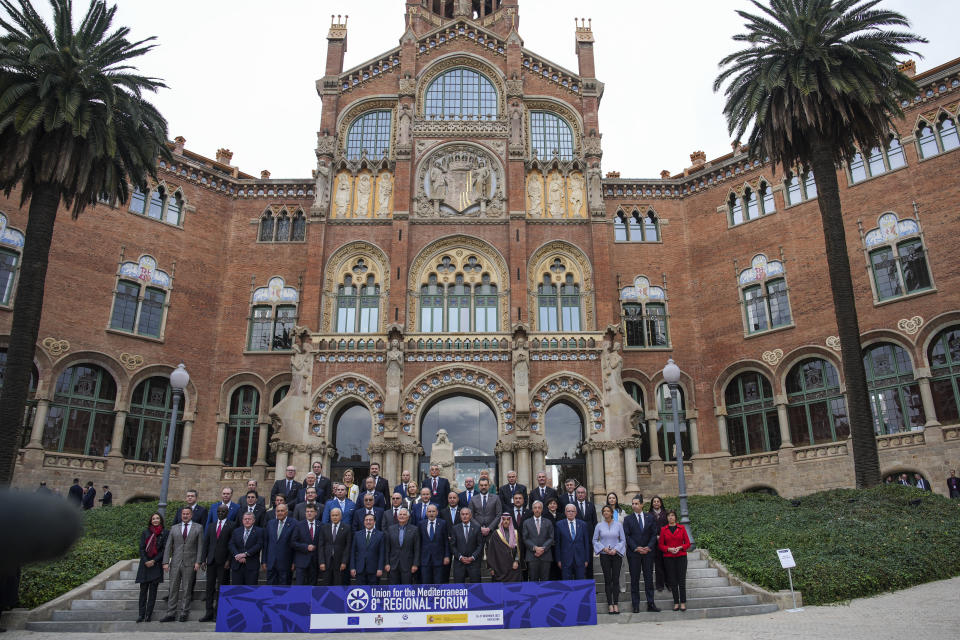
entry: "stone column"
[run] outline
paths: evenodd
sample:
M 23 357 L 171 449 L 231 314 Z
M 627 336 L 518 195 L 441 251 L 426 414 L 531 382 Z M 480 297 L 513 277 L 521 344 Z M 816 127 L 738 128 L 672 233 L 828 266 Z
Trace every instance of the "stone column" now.
M 515 470 L 512 451 L 502 451 L 500 454 L 500 461 L 498 478 L 496 483 L 497 487 L 506 482 L 506 473 L 510 470 Z
M 112 433 L 110 453 L 106 454 L 110 457 L 118 458 L 122 457 L 121 446 L 126 419 L 128 412 L 124 410 L 117 410 Z M 164 424 L 164 429 L 169 428 L 169 424 Z
M 181 462 L 189 458 L 194 420 L 190 419 L 184 419 L 180 458 Z
M 530 464 L 531 456 L 529 448 L 525 447 L 517 450 L 517 463 L 518 482 L 529 487 L 533 486 Z M 526 445 L 530 443 L 522 443 Z
M 776 406 L 777 410 L 781 442 L 781 448 L 791 448 L 795 445 L 792 442 L 789 426 L 789 422 L 787 408 L 785 397 L 783 402 L 779 402 Z
M 634 446 L 626 446 L 623 450 L 625 477 L 625 492 L 632 495 L 639 491 L 637 468 L 637 448 Z
M 419 476 L 418 471 L 415 464 L 416 460 L 413 453 L 405 450 L 402 455 L 402 466 L 401 471 L 405 469 L 411 471 L 411 479 L 417 479 Z M 397 477 L 399 478 L 399 473 Z
M 717 414 L 718 435 L 720 443 L 720 449 L 722 453 L 729 453 L 729 443 L 727 429 L 726 415 L 718 411 Z
M 266 466 L 266 455 L 267 449 L 269 428 L 270 424 L 265 422 L 258 423 L 258 438 L 256 459 L 254 463 L 255 466 Z
M 687 427 L 690 433 L 690 444 L 691 452 L 684 452 L 684 458 L 686 459 L 700 453 L 697 423 L 697 417 L 689 417 L 687 420 Z
M 227 422 L 218 421 L 217 434 L 217 439 L 215 453 L 215 460 L 219 463 L 223 460 L 225 441 L 225 431 L 227 426 Z
M 590 482 L 593 495 L 593 500 L 602 504 L 604 501 L 606 492 L 603 489 L 604 481 L 603 452 L 598 448 L 592 448 L 590 452 L 591 467 L 590 472 L 591 481 Z
M 657 434 L 658 421 L 658 417 L 648 418 L 648 434 L 650 445 L 650 461 L 658 461 L 662 459 L 659 453 L 658 432 Z
M 923 408 L 926 418 L 925 427 L 934 426 L 940 426 L 941 423 L 937 420 L 936 412 L 931 389 L 929 375 L 916 378 L 919 386 Z M 922 369 L 917 369 L 918 374 Z
M 31 435 L 30 440 L 26 448 L 31 449 L 42 449 L 42 437 L 50 405 L 50 401 L 46 399 L 38 399 L 37 403 L 37 407 L 31 429 Z
M 382 474 L 385 477 L 389 479 L 389 482 L 395 482 L 400 476 L 400 472 L 397 468 L 397 452 L 393 447 L 395 443 L 391 442 L 385 446 L 389 447 L 384 451 L 384 458 Z M 390 490 L 392 491 L 393 486 L 391 483 Z
M 622 488 L 624 479 L 621 450 L 615 446 L 611 446 L 603 450 L 604 469 L 605 493 L 612 491 L 618 491 Z
M 541 471 L 545 470 L 545 451 L 538 449 L 533 451 L 532 457 L 533 475 Z
M 323 449 L 323 452 L 321 458 L 322 464 L 322 468 L 327 471 L 328 476 L 333 480 L 331 463 L 332 459 L 331 447 L 327 446 Z M 282 471 L 279 470 L 284 468 L 279 466 L 279 454 L 278 456 L 278 469 L 277 476 L 278 478 L 282 476 Z

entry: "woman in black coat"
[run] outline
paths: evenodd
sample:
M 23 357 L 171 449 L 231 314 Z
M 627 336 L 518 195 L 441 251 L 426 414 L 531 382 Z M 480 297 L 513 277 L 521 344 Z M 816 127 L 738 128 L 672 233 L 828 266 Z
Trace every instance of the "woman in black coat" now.
M 135 583 L 140 584 L 139 607 L 139 614 L 137 622 L 150 621 L 156 600 L 158 587 L 163 580 L 162 558 L 168 534 L 164 527 L 163 517 L 158 513 L 153 513 L 149 519 L 147 528 L 141 534 L 139 545 L 140 562 L 138 568 Z
M 663 591 L 665 587 L 665 569 L 662 551 L 655 544 L 654 549 L 655 587 L 657 591 Z M 649 511 L 650 515 L 654 518 L 657 523 L 657 528 L 659 529 L 667 526 L 667 511 L 664 506 L 662 499 L 658 496 L 654 496 L 651 500 Z

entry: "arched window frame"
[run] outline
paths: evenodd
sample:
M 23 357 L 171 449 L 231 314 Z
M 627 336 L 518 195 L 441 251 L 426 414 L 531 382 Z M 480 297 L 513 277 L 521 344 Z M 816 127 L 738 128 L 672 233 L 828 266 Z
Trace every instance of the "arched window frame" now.
M 257 238 L 257 243 L 296 243 L 305 241 L 306 226 L 307 222 L 303 210 L 298 208 L 291 214 L 286 207 L 268 207 L 261 216 L 258 227 Z
M 125 459 L 152 462 L 164 462 L 169 432 L 169 426 L 172 409 L 172 389 L 166 376 L 154 376 L 141 381 L 133 391 L 128 412 L 126 417 L 121 447 L 122 454 Z M 173 459 L 175 463 L 180 460 L 183 429 L 182 412 L 177 416 L 177 430 L 175 436 Z M 158 438 L 157 449 L 152 452 L 145 450 L 144 436 L 153 424 L 155 432 L 146 434 L 148 438 L 152 435 Z M 162 391 L 159 404 L 153 401 L 157 390 Z
M 424 93 L 424 114 L 427 120 L 494 120 L 499 116 L 500 100 L 495 83 L 481 71 L 463 66 L 457 66 L 444 71 L 431 80 Z M 471 82 L 475 81 L 475 87 L 466 87 L 471 90 L 465 93 L 466 79 Z M 477 101 L 475 106 L 471 104 L 464 108 L 464 100 Z
M 251 467 L 256 460 L 260 425 L 259 421 L 260 395 L 255 387 L 248 385 L 238 387 L 232 393 L 230 399 L 228 421 L 224 435 L 224 439 L 222 463 L 228 467 Z
M 927 357 L 930 370 L 930 384 L 935 414 L 932 418 L 943 424 L 954 424 L 960 421 L 960 325 L 956 324 L 942 328 L 930 342 L 927 351 Z
M 751 267 L 740 272 L 738 279 L 740 294 L 740 303 L 743 308 L 744 337 L 750 336 L 795 326 L 792 315 L 784 263 L 782 261 L 768 260 L 765 254 L 760 253 L 754 256 L 751 262 Z M 761 320 L 764 326 L 757 326 Z
M 390 154 L 393 112 L 388 109 L 379 109 L 365 112 L 354 119 L 348 127 L 346 146 L 346 157 L 350 160 L 360 160 L 364 155 L 371 160 L 377 160 Z
M 115 416 L 117 385 L 112 375 L 105 369 L 93 363 L 76 363 L 59 374 L 54 389 L 54 395 L 49 407 L 42 438 L 44 450 L 95 456 L 107 456 L 107 445 L 118 446 L 111 441 Z M 84 442 L 76 447 L 66 447 L 66 440 L 73 425 L 82 427 L 78 432 Z M 84 370 L 88 370 L 93 376 L 85 375 Z
M 183 228 L 183 214 L 187 205 L 181 188 L 173 187 L 162 182 L 146 192 L 132 185 L 130 191 L 129 212 L 159 222 L 180 228 Z
M 781 442 L 779 420 L 771 383 L 763 374 L 755 371 L 747 371 L 737 375 L 727 385 L 724 396 L 725 400 L 728 441 L 728 450 L 732 456 L 750 455 L 766 451 L 774 451 L 780 448 Z
M 543 272 L 541 281 L 537 288 L 537 296 L 538 320 L 537 327 L 539 331 L 568 332 L 577 332 L 583 330 L 584 323 L 583 314 L 583 288 L 578 279 L 578 274 L 569 270 L 562 257 L 556 257 L 547 272 Z
M 21 266 L 22 253 L 25 240 L 23 232 L 18 229 L 8 226 L 8 220 L 6 215 L 0 212 L 0 308 L 12 309 Z
M 850 186 L 907 166 L 904 151 L 899 139 L 895 134 L 890 134 L 885 145 L 881 147 L 873 147 L 865 157 L 859 149 L 847 164 L 847 175 Z
M 656 395 L 656 402 L 658 414 L 658 426 L 659 432 L 658 436 L 659 454 L 664 461 L 668 462 L 675 459 L 675 437 L 673 422 L 672 400 L 669 385 L 665 382 L 658 385 Z M 677 385 L 677 398 L 678 402 L 677 413 L 679 422 L 681 442 L 685 459 L 692 454 L 691 434 L 689 422 L 686 415 L 685 392 L 681 385 Z
M 792 444 L 800 447 L 844 440 L 849 437 L 850 429 L 845 398 L 840 389 L 839 377 L 835 365 L 821 358 L 813 357 L 799 361 L 787 372 L 785 388 L 787 395 L 787 412 Z M 813 417 L 827 417 L 827 433 L 815 434 Z
M 653 209 L 649 209 L 643 214 L 639 208 L 634 208 L 632 212 L 628 214 L 620 208 L 614 218 L 614 226 L 615 242 L 646 243 L 656 243 L 661 242 L 659 217 Z
M 576 151 L 573 127 L 561 116 L 550 111 L 542 110 L 530 110 L 529 115 L 529 134 L 531 153 L 535 153 L 541 160 L 548 160 L 553 158 L 555 149 L 561 161 L 569 161 L 573 159 Z
M 896 433 L 922 428 L 926 422 L 926 418 L 921 397 L 919 384 L 914 377 L 914 368 L 908 351 L 900 345 L 890 342 L 881 342 L 868 345 L 863 350 L 863 359 L 875 433 L 881 435 Z
M 434 261 L 435 265 L 421 282 L 418 298 L 419 305 L 418 324 L 419 331 L 425 333 L 491 333 L 499 331 L 501 305 L 505 303 L 498 283 L 494 266 L 478 253 L 471 253 L 460 258 L 454 253 L 443 253 Z
M 920 295 L 937 290 L 927 255 L 924 235 L 918 220 L 911 218 L 899 218 L 895 212 L 888 211 L 878 216 L 878 226 L 865 233 L 861 232 L 867 270 L 874 298 L 874 304 L 878 305 L 916 295 Z
M 933 122 L 923 118 L 919 120 L 915 132 L 915 137 L 918 155 L 921 160 L 928 159 L 960 147 L 960 133 L 958 133 L 957 124 L 958 120 L 957 116 L 942 110 Z
M 621 313 L 624 335 L 624 347 L 628 349 L 670 349 L 668 302 L 665 287 L 653 286 L 645 275 L 637 275 L 631 285 L 622 288 L 620 292 Z
M 337 285 L 334 329 L 336 333 L 378 333 L 380 329 L 381 285 L 378 279 L 378 270 L 370 267 L 374 264 L 368 258 L 360 257 L 352 261 L 349 271 L 341 275 L 340 283 Z
M 727 197 L 726 206 L 729 227 L 738 226 L 745 223 L 776 212 L 771 184 L 764 178 L 755 183 L 747 183 L 739 192 L 731 191 Z
M 152 256 L 142 255 L 137 262 L 124 262 L 119 265 L 107 330 L 151 340 L 161 341 L 165 340 L 165 327 L 173 285 L 173 276 L 157 267 L 157 262 Z
M 282 277 L 274 276 L 268 281 L 268 285 L 254 290 L 252 295 L 251 308 L 248 324 L 247 353 L 260 353 L 282 351 L 288 351 L 292 348 L 293 336 L 293 328 L 297 325 L 298 313 L 299 292 L 296 288 L 287 286 Z
M 355 462 L 359 466 L 369 466 L 370 460 L 368 448 L 373 434 L 373 412 L 365 403 L 355 399 L 351 399 L 337 407 L 330 422 L 330 436 L 333 447 L 337 454 L 331 461 L 331 467 L 349 466 Z M 365 441 L 366 446 L 361 446 L 359 452 L 360 460 L 344 457 L 347 452 L 343 443 L 348 439 L 340 435 L 340 421 L 348 411 L 357 407 L 366 412 L 367 421 L 363 424 L 362 433 L 348 432 L 352 435 L 358 435 L 362 445 Z M 349 431 L 345 429 L 345 434 Z
M 812 169 L 807 168 L 803 168 L 795 171 L 789 171 L 785 174 L 783 186 L 785 197 L 786 206 L 789 207 L 817 198 L 818 194 L 814 176 Z

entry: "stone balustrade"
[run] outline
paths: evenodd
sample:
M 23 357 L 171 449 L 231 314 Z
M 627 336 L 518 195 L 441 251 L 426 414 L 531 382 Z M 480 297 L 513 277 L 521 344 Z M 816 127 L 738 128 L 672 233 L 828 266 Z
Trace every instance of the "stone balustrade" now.
M 129 460 L 124 460 L 123 469 L 123 474 L 139 475 L 151 477 L 162 477 L 164 467 L 164 463 Z M 179 465 L 171 465 L 171 477 L 175 477 L 179 475 Z
M 677 462 L 664 462 L 664 473 L 668 475 L 675 475 L 678 473 L 677 466 Z M 685 474 L 692 474 L 694 470 L 692 462 L 685 461 L 684 466 Z
M 45 452 L 43 462 L 43 467 L 54 467 L 58 468 L 88 471 L 106 471 L 107 458 L 64 453 Z
M 848 453 L 847 441 L 841 442 L 833 442 L 805 447 L 799 447 L 794 449 L 794 462 L 800 462 L 809 461 L 832 457 L 846 456 Z
M 877 436 L 877 445 L 879 450 L 892 449 L 913 446 L 921 446 L 925 444 L 925 437 L 923 431 L 911 431 Z
M 775 452 L 765 452 L 734 457 L 730 459 L 730 466 L 732 470 L 737 470 L 753 468 L 761 466 L 779 465 L 779 454 Z
M 220 477 L 221 481 L 234 481 L 241 480 L 245 481 L 253 476 L 251 467 L 222 467 Z

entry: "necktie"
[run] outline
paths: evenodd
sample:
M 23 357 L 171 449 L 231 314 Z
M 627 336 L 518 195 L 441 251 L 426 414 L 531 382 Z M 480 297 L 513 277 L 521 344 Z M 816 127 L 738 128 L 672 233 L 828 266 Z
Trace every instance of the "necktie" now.
M 469 536 L 470 530 L 470 526 L 469 524 L 465 524 L 464 531 L 464 536 L 466 540 Z
M 430 540 L 433 540 L 434 536 L 434 523 L 431 521 L 428 528 L 428 533 Z
M 574 495 L 572 494 L 568 494 L 568 503 L 572 503 L 574 500 Z
M 373 515 L 373 511 L 370 509 L 367 510 L 367 515 Z
M 424 505 L 422 505 L 421 510 L 421 518 L 427 517 L 426 516 L 426 506 Z
M 189 524 L 185 524 L 182 528 L 183 533 L 183 537 L 184 543 L 187 539 L 187 537 L 189 529 Z
M 311 541 L 314 539 L 314 523 L 311 521 L 309 524 L 310 535 Z
M 515 493 L 516 489 L 515 490 L 515 485 L 512 485 L 511 483 L 510 488 L 511 494 Z
M 250 529 L 245 529 L 243 537 L 243 541 L 245 547 L 246 544 L 250 533 Z
M 570 529 L 571 539 L 575 539 L 575 525 L 573 521 L 570 521 Z
M 516 514 L 515 518 L 518 523 L 519 523 L 521 516 L 520 508 L 515 510 Z
M 541 498 L 542 500 L 545 496 L 545 492 L 544 488 L 541 487 L 540 492 Z
M 538 517 L 539 518 L 535 518 L 536 530 L 539 535 L 540 531 L 540 518 Z
M 400 527 L 398 532 L 398 536 L 399 544 L 402 546 L 404 538 L 404 533 L 405 527 Z
M 644 527 L 644 523 L 643 520 L 642 513 L 638 514 L 637 515 L 637 520 L 641 530 L 641 532 Z
M 254 507 L 249 507 L 248 510 L 249 513 L 253 513 L 254 511 Z
M 284 524 L 284 520 L 280 520 L 278 521 L 277 532 L 278 541 L 281 535 Z
M 287 490 L 288 494 L 290 492 L 292 487 L 292 482 L 288 478 L 287 483 Z
M 432 489 L 433 487 L 433 493 L 436 494 L 437 492 L 437 480 L 435 476 L 433 479 L 433 484 Z
M 485 509 L 486 503 L 486 495 L 484 494 L 482 494 L 481 501 L 481 508 L 484 509 Z
M 393 519 L 394 523 L 398 523 L 398 509 L 396 506 L 393 510 Z
M 450 511 L 451 515 L 451 522 L 456 522 L 456 509 L 452 507 L 451 507 Z
M 216 538 L 219 539 L 221 533 L 223 522 L 221 519 L 218 523 L 216 534 Z
M 371 530 L 367 529 L 366 536 L 366 542 L 369 546 L 369 544 L 371 536 Z
M 345 506 L 343 501 L 341 500 L 340 499 L 339 503 L 341 511 L 342 512 Z
M 582 515 L 585 515 L 585 511 L 584 504 L 582 501 L 578 504 L 580 504 L 580 511 Z

